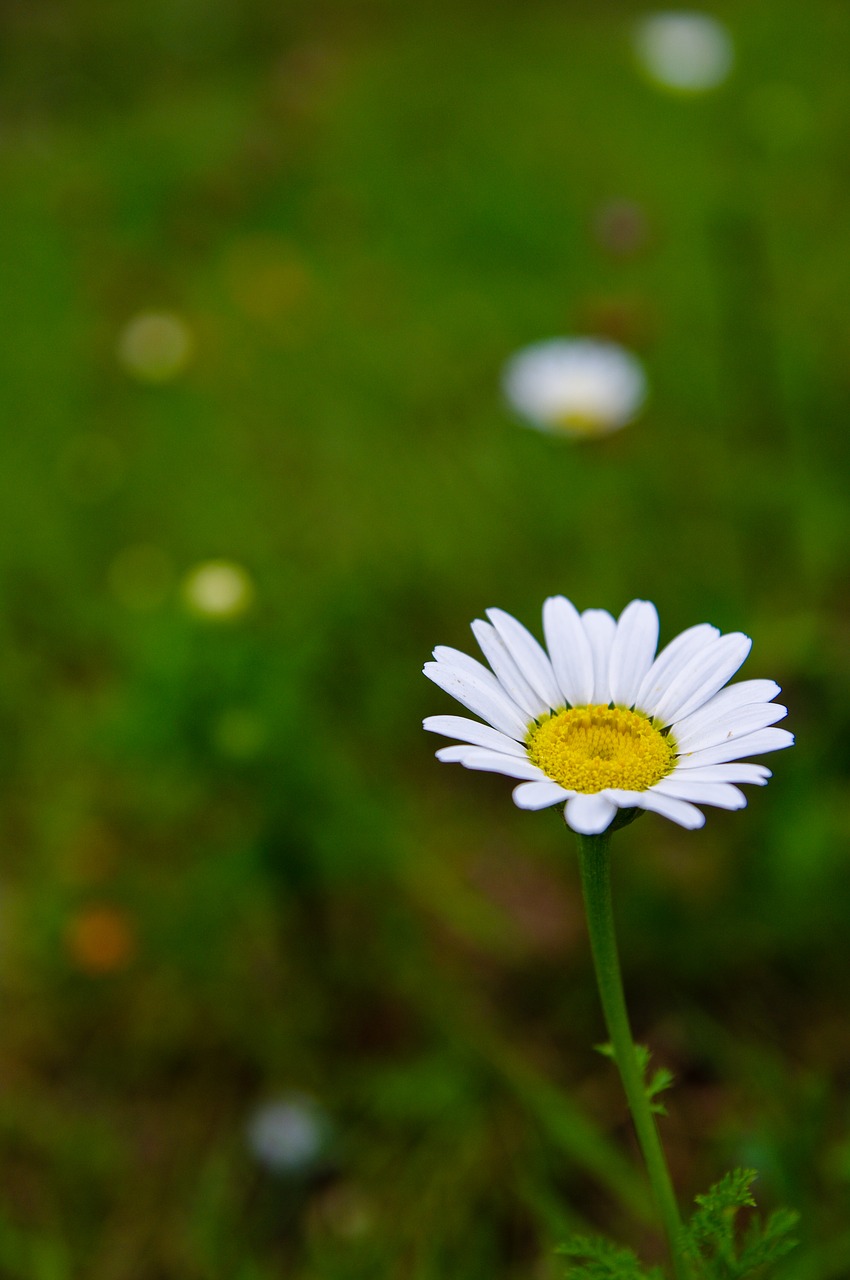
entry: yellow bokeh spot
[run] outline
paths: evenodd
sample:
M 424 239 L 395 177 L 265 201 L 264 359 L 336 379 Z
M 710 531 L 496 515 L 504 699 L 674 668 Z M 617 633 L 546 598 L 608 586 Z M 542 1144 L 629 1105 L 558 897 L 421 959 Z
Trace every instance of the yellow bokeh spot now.
M 312 284 L 310 275 L 305 265 L 285 242 L 269 237 L 258 237 L 239 241 L 231 247 L 225 262 L 226 283 L 232 300 L 241 311 L 252 319 L 269 323 L 297 310 L 309 296 Z
M 648 789 L 673 770 L 676 758 L 675 745 L 670 736 L 665 736 L 641 713 L 616 707 L 592 705 L 557 711 L 531 729 L 527 741 L 528 757 L 551 779 L 567 789 L 582 793 L 595 793 L 607 788 L 642 791 Z

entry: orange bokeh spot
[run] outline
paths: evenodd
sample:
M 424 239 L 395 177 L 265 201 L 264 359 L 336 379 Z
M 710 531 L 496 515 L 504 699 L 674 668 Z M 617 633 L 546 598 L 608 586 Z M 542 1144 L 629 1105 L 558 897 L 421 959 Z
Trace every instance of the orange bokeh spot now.
M 106 904 L 98 904 L 81 909 L 71 918 L 66 929 L 65 940 L 68 953 L 75 967 L 87 974 L 98 975 L 120 971 L 126 968 L 135 955 L 137 947 L 135 928 L 127 913 L 120 908 Z

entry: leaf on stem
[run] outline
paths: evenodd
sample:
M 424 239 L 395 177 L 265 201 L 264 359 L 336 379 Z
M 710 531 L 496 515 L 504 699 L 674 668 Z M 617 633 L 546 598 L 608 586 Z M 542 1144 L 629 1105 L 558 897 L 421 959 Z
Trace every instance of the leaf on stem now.
M 639 1070 L 644 1082 L 646 1096 L 654 1113 L 662 1115 L 667 1114 L 665 1105 L 657 1100 L 658 1095 L 670 1087 L 674 1080 L 674 1075 L 668 1068 L 658 1067 L 647 1080 L 647 1075 L 651 1058 L 651 1052 L 646 1045 L 635 1044 L 635 1051 Z M 616 1055 L 613 1045 L 609 1042 L 594 1046 L 602 1055 L 616 1062 Z

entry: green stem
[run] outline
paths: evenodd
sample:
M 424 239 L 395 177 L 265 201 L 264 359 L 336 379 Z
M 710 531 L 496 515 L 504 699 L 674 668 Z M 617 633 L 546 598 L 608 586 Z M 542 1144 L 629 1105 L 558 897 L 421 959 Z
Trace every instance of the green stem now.
M 630 1027 L 622 983 L 612 907 L 609 844 L 610 833 L 578 837 L 582 886 L 592 952 L 600 997 L 608 1032 L 651 1185 L 666 1236 L 676 1280 L 689 1280 L 689 1273 L 681 1253 L 682 1226 L 671 1180 L 639 1064 Z

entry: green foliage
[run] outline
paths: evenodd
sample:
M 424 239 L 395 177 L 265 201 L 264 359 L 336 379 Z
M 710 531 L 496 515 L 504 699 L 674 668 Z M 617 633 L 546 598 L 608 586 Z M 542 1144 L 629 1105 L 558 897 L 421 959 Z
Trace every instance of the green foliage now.
M 689 1227 L 689 1234 L 693 1249 L 699 1252 L 711 1247 L 717 1254 L 728 1255 L 733 1250 L 736 1215 L 742 1209 L 756 1206 L 750 1188 L 757 1175 L 754 1170 L 738 1169 L 728 1173 L 705 1194 L 696 1196 L 697 1210 L 692 1217 Z
M 576 1235 L 559 1248 L 558 1252 L 572 1261 L 566 1273 L 569 1280 L 664 1280 L 661 1271 L 656 1268 L 646 1270 L 631 1250 L 617 1246 L 604 1239 Z
M 696 1196 L 697 1209 L 683 1233 L 684 1252 L 692 1267 L 693 1280 L 768 1280 L 773 1273 L 764 1269 L 778 1262 L 796 1246 L 791 1234 L 799 1215 L 787 1209 L 778 1209 L 764 1222 L 754 1217 L 743 1232 L 739 1231 L 738 1214 L 755 1207 L 751 1186 L 757 1175 L 753 1170 L 737 1169 L 727 1174 L 705 1194 Z M 569 1280 L 661 1280 L 663 1274 L 656 1267 L 646 1269 L 633 1252 L 604 1239 L 574 1235 L 557 1251 L 572 1260 L 566 1274 Z M 644 1068 L 650 1059 L 645 1049 L 640 1054 Z
M 692 1217 L 685 1234 L 686 1251 L 693 1264 L 698 1280 L 747 1280 L 768 1275 L 763 1269 L 780 1260 L 795 1247 L 796 1242 L 791 1233 L 799 1215 L 787 1209 L 776 1210 L 764 1223 L 754 1216 L 742 1236 L 738 1229 L 738 1216 L 741 1211 L 754 1208 L 756 1203 L 750 1188 L 757 1176 L 754 1170 L 738 1169 L 727 1174 L 705 1194 L 696 1196 L 697 1209 Z
M 468 646 L 468 619 L 498 603 L 538 630 L 540 601 L 553 591 L 617 611 L 637 593 L 659 604 L 663 642 L 700 620 L 754 636 L 748 676 L 775 676 L 805 748 L 770 757 L 776 777 L 742 815 L 712 812 L 693 834 L 648 814 L 617 836 L 616 907 L 629 990 L 643 1026 L 671 1028 L 683 1122 L 711 1110 L 706 1139 L 736 1127 L 736 1098 L 751 1099 L 753 1138 L 734 1161 L 769 1168 L 809 1227 L 793 1280 L 850 1277 L 848 1125 L 840 953 L 847 924 L 848 608 L 848 238 L 845 234 L 849 7 L 828 0 L 711 6 L 732 23 L 739 58 L 730 84 L 699 100 L 663 98 L 630 65 L 628 29 L 645 4 L 427 4 L 207 0 L 39 1 L 2 5 L 0 276 L 6 332 L 0 347 L 0 986 L 0 1280 L 149 1280 L 177 1275 L 197 1280 L 530 1280 L 556 1243 L 609 1207 L 626 1240 L 640 1239 L 651 1210 L 608 1116 L 623 1116 L 615 1072 L 573 1097 L 599 1017 L 564 824 L 514 809 L 507 780 L 436 765 L 421 717 L 458 708 L 418 674 L 433 642 Z M 499 368 L 516 346 L 562 332 L 616 336 L 645 360 L 653 394 L 641 419 L 612 437 L 571 441 L 523 429 L 501 405 Z M 337 1127 L 339 1168 L 297 1188 L 255 1167 L 243 1135 L 253 1103 L 290 1088 L 316 1095 Z M 128 320 L 152 309 L 176 314 L 192 334 L 191 360 L 170 382 L 142 383 L 115 356 Z M 225 623 L 187 614 L 184 574 L 214 556 L 235 559 L 256 584 L 254 609 Z M 709 1186 L 711 1140 L 691 1143 L 693 1186 Z

